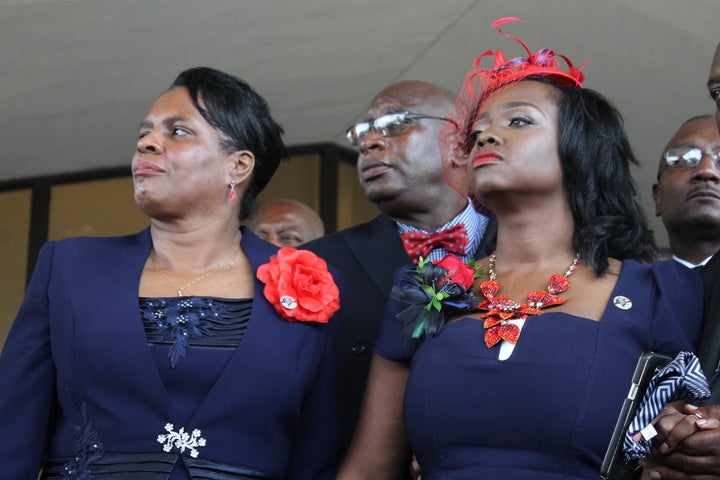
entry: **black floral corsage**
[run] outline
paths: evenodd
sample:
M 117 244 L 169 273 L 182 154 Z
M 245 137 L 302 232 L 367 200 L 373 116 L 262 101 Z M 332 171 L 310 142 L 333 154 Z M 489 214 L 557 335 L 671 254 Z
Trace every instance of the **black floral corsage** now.
M 484 273 L 474 261 L 464 262 L 457 256 L 449 254 L 438 261 L 431 261 L 421 258 L 414 269 L 410 269 L 399 285 L 394 285 L 390 296 L 410 305 L 395 316 L 404 326 L 404 338 L 416 340 L 426 335 L 436 335 L 451 313 L 458 313 L 475 309 L 480 301 L 475 295 L 473 289 L 474 281 Z

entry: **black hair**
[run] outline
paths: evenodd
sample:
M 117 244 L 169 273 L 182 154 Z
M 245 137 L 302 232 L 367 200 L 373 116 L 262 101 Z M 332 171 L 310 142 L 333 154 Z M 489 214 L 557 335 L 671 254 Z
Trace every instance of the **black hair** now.
M 218 70 L 206 67 L 196 67 L 181 72 L 168 89 L 185 88 L 188 92 L 193 104 L 206 121 L 221 133 L 223 149 L 228 153 L 244 150 L 252 152 L 255 158 L 255 164 L 247 187 L 241 199 L 240 219 L 245 219 L 252 213 L 257 196 L 267 184 L 275 172 L 280 162 L 287 154 L 282 138 L 283 128 L 272 118 L 267 101 L 242 79 Z
M 565 185 L 568 192 L 575 225 L 573 241 L 583 261 L 592 267 L 598 276 L 602 275 L 609 267 L 609 258 L 632 259 L 644 262 L 654 261 L 658 252 L 645 215 L 637 199 L 637 188 L 630 170 L 631 164 L 640 165 L 630 145 L 621 114 L 613 104 L 601 94 L 591 89 L 557 85 L 543 78 L 528 78 L 552 85 L 557 93 L 559 152 Z

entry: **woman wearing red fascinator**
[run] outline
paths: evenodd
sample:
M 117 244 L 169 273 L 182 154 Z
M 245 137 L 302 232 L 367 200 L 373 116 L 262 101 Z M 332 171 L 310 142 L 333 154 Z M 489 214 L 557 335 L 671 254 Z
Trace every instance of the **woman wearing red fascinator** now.
M 636 163 L 619 112 L 599 93 L 582 87 L 583 73 L 566 57 L 545 48 L 533 53 L 519 38 L 504 33 L 501 26 L 520 19 L 500 19 L 492 25 L 525 48 L 524 56 L 508 59 L 501 50 L 484 52 L 467 75 L 453 114 L 459 128 L 442 136 L 448 181 L 496 215 L 498 223 L 496 251 L 470 265 L 449 268 L 425 262 L 409 272 L 400 272 L 376 344 L 361 420 L 339 479 L 396 479 L 407 467 L 407 453 L 412 450 L 420 464 L 423 479 L 596 479 L 640 353 L 647 349 L 672 355 L 696 347 L 701 327 L 702 284 L 695 274 L 672 262 L 654 262 L 655 246 L 637 197 L 629 166 Z M 466 269 L 474 271 L 475 280 L 457 280 Z M 481 66 L 489 57 L 495 60 L 490 68 Z

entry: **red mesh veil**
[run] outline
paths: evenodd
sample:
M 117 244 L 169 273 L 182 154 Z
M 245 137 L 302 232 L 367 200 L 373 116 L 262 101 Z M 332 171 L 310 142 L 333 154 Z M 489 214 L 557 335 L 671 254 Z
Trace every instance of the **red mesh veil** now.
M 513 40 L 522 46 L 526 55 L 508 59 L 502 50 L 488 50 L 476 58 L 473 66 L 467 74 L 450 115 L 455 123 L 447 122 L 445 127 L 441 130 L 439 139 L 444 173 L 447 183 L 464 196 L 468 193 L 467 171 L 466 166 L 469 147 L 467 140 L 475 119 L 482 109 L 483 101 L 502 88 L 529 77 L 543 77 L 558 85 L 581 87 L 585 77 L 582 71 L 588 61 L 579 67 L 575 67 L 569 58 L 552 50 L 543 48 L 533 53 L 523 41 L 515 36 L 504 32 L 501 26 L 513 22 L 525 22 L 518 17 L 509 17 L 496 20 L 491 24 L 491 28 L 497 28 L 498 33 Z M 483 67 L 482 62 L 487 58 L 492 58 L 492 65 Z M 476 209 L 483 211 L 483 207 L 476 202 Z

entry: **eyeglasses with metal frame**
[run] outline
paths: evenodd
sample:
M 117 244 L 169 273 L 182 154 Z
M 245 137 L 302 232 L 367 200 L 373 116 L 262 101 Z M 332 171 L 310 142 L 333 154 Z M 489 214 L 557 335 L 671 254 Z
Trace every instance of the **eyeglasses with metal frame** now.
M 392 113 L 383 115 L 371 121 L 357 123 L 346 130 L 346 137 L 350 145 L 355 147 L 359 145 L 363 137 L 369 133 L 371 129 L 375 129 L 378 134 L 384 137 L 396 136 L 404 132 L 408 124 L 416 123 L 415 121 L 421 119 L 432 119 L 446 121 L 453 123 L 457 128 L 457 123 L 450 118 L 407 112 Z
M 664 156 L 667 166 L 679 168 L 684 167 L 693 167 L 697 166 L 705 155 L 709 156 L 713 160 L 715 167 L 720 167 L 720 147 L 714 149 L 710 151 L 704 151 L 697 147 L 680 147 L 668 149 L 665 153 Z

